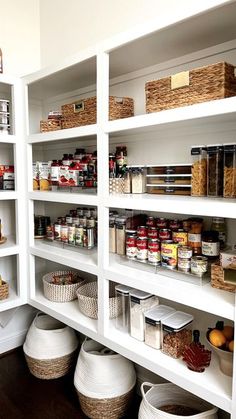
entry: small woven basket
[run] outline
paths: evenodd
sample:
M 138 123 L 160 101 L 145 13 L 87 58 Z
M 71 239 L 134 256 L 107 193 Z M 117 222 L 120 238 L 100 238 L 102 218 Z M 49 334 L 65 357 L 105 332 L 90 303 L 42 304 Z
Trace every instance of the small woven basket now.
M 43 283 L 44 295 L 48 300 L 56 302 L 68 302 L 76 299 L 77 297 L 76 292 L 78 287 L 85 281 L 79 278 L 77 273 L 70 271 L 56 271 L 54 272 L 48 273 L 42 277 Z M 53 276 L 58 275 L 66 275 L 68 274 L 72 274 L 74 280 L 76 280 L 76 283 L 68 284 L 64 285 L 56 284 L 52 283 Z
M 234 72 L 235 67 L 234 66 L 224 62 L 214 64 L 198 68 L 172 76 L 166 77 L 158 80 L 147 82 L 145 86 L 146 100 L 146 112 L 150 113 L 183 106 L 187 106 L 198 103 L 235 96 L 236 94 L 236 78 Z
M 235 292 L 236 288 L 236 286 L 228 284 L 224 282 L 224 270 L 221 265 L 217 264 L 212 264 L 211 267 L 211 286 L 215 288 L 231 292 Z
M 40 123 L 40 132 L 48 132 L 58 130 L 62 129 L 61 128 L 61 120 L 55 119 L 51 119 L 47 120 L 41 120 Z
M 94 319 L 98 319 L 98 309 L 97 286 L 97 282 L 95 281 L 84 284 L 77 289 L 77 294 L 79 306 L 80 311 L 87 316 Z M 121 301 L 119 297 L 115 297 L 115 284 L 110 283 L 109 311 L 110 319 L 117 317 L 121 314 Z
M 3 281 L 2 282 L 0 286 L 0 300 L 3 300 L 8 298 L 9 296 L 9 284 Z
M 29 356 L 25 353 L 25 358 L 29 369 L 32 375 L 40 379 L 46 379 L 46 380 L 59 378 L 67 374 L 74 368 L 77 355 L 77 350 L 72 353 L 58 358 L 44 360 L 36 359 Z
M 92 419 L 107 419 L 105 418 L 114 419 L 118 419 L 124 416 L 131 404 L 133 397 L 134 393 L 133 388 L 132 390 L 121 396 L 113 398 L 100 399 L 88 397 L 81 394 L 77 389 L 76 391 L 80 402 L 81 408 L 85 415 Z

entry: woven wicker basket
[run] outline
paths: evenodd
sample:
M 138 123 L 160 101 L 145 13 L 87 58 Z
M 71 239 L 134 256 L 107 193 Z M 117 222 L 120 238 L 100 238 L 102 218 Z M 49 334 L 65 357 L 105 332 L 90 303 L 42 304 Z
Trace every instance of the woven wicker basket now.
M 9 284 L 3 281 L 2 280 L 2 284 L 0 286 L 0 300 L 3 300 L 8 298 L 9 296 Z
M 147 82 L 145 86 L 146 100 L 146 112 L 149 113 L 199 103 L 234 96 L 236 95 L 236 78 L 234 74 L 234 66 L 223 62 L 222 62 L 206 66 L 181 73 L 177 75 L 167 77 L 154 81 Z
M 40 123 L 40 132 L 47 132 L 51 131 L 60 130 L 61 128 L 61 120 L 55 119 L 51 119 L 47 120 L 41 120 Z
M 212 264 L 211 267 L 211 286 L 215 288 L 231 292 L 235 292 L 236 288 L 236 286 L 231 285 L 224 282 L 224 269 L 218 264 Z
M 59 378 L 67 374 L 74 368 L 76 360 L 77 350 L 72 353 L 58 358 L 43 360 L 36 359 L 29 356 L 25 354 L 25 358 L 29 369 L 32 375 L 40 379 L 46 379 L 46 380 Z
M 98 309 L 97 286 L 97 282 L 95 281 L 84 284 L 77 289 L 77 294 L 79 306 L 80 311 L 87 316 L 94 319 L 98 319 Z M 114 318 L 120 315 L 122 310 L 120 297 L 115 297 L 115 285 L 110 282 L 110 288 L 109 309 L 110 319 Z
M 96 122 L 97 104 L 97 100 L 95 96 L 90 98 L 84 99 L 68 104 L 62 105 L 62 127 L 63 129 L 86 125 L 95 124 Z M 119 97 L 109 96 L 109 120 L 124 118 L 133 116 L 134 112 L 134 104 L 133 99 L 127 97 L 117 98 Z
M 76 292 L 78 287 L 85 281 L 79 278 L 77 273 L 70 271 L 56 271 L 54 272 L 48 273 L 42 277 L 43 283 L 44 295 L 48 300 L 56 302 L 66 302 L 74 300 L 77 298 Z M 52 283 L 53 275 L 65 275 L 67 274 L 73 274 L 73 279 L 77 281 L 76 283 L 65 285 L 56 284 Z

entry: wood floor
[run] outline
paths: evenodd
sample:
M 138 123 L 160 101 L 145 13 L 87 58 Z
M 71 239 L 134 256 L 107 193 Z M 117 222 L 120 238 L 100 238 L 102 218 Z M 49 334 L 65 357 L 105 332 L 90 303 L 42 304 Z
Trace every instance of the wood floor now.
M 31 375 L 26 365 L 23 353 L 22 348 L 18 349 L 5 355 L 0 358 L 0 419 L 86 419 L 87 417 L 81 412 L 76 393 L 73 386 L 73 375 L 69 375 L 65 377 L 55 380 L 40 380 Z M 138 419 L 138 408 L 140 401 L 138 398 L 135 402 L 130 413 L 126 419 Z

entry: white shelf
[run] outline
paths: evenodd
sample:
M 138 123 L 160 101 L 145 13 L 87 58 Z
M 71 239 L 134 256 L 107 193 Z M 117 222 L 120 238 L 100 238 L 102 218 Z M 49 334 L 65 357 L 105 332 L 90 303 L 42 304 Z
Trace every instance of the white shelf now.
M 111 348 L 117 351 L 128 358 L 148 369 L 168 380 L 215 405 L 228 412 L 231 412 L 232 398 L 232 379 L 220 372 L 218 361 L 213 353 L 210 367 L 206 368 L 205 373 L 198 373 L 190 371 L 182 361 L 170 357 L 164 354 L 160 350 L 156 350 L 124 333 L 120 332 L 115 328 L 114 321 L 112 321 L 107 333 L 107 337 L 111 342 Z
M 179 214 L 196 215 L 200 216 L 222 217 L 236 219 L 236 200 L 232 199 L 200 197 L 182 196 L 164 196 L 156 194 L 122 194 L 120 195 L 111 195 L 105 200 L 105 204 L 107 207 L 120 208 L 148 211 L 165 212 Z
M 17 295 L 15 289 L 9 287 L 9 296 L 7 299 L 3 300 L 0 301 L 0 312 L 14 308 L 22 305 L 27 303 L 26 299 L 25 301 Z
M 96 275 L 97 275 L 97 252 L 96 248 L 90 250 L 82 249 L 76 249 L 71 246 L 71 250 L 64 249 L 60 244 L 54 243 L 46 243 L 40 240 L 35 240 L 34 246 L 30 246 L 30 253 L 36 256 L 58 263 L 63 264 L 72 268 L 76 269 Z
M 97 195 L 90 193 L 78 193 L 62 192 L 40 191 L 32 191 L 34 192 L 29 192 L 28 197 L 29 195 L 29 199 L 43 201 L 75 204 L 82 205 L 97 206 L 98 201 L 97 199 Z
M 1 244 L 0 245 L 0 257 L 9 256 L 19 254 L 19 245 L 16 244 L 15 237 L 11 236 L 7 236 L 7 240 L 5 243 Z
M 0 143 L 15 144 L 17 141 L 17 136 L 15 135 L 7 135 L 1 134 L 0 137 Z
M 171 278 L 165 275 L 155 274 L 155 268 L 151 266 L 135 262 L 129 261 L 125 258 L 120 258 L 119 256 L 110 254 L 110 265 L 105 271 L 105 277 L 110 280 L 115 282 L 120 283 L 152 293 L 160 297 L 186 305 L 215 315 L 220 317 L 224 317 L 230 320 L 234 321 L 235 311 L 234 313 L 235 294 L 217 289 L 211 287 L 210 283 L 200 286 L 180 280 Z
M 1 190 L 0 193 L 0 201 L 3 200 L 14 200 L 18 198 L 18 194 L 17 191 L 9 191 Z
M 84 137 L 88 137 L 95 136 L 97 133 L 97 125 L 95 124 L 91 124 L 93 125 L 89 125 L 78 127 L 72 128 L 53 131 L 48 132 L 46 133 L 42 133 L 32 134 L 27 137 L 27 142 L 33 144 L 41 143 L 46 142 L 51 142 L 59 140 L 72 139 Z

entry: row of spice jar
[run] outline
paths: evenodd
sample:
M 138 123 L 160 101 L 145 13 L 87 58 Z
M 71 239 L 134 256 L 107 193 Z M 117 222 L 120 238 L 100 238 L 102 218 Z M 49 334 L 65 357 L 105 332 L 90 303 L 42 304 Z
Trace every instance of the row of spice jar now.
M 9 100 L 4 99 L 0 99 L 0 134 L 2 134 L 6 135 L 10 134 L 10 127 L 11 129 L 10 122 L 10 114 L 9 110 L 10 105 Z
M 206 146 L 202 145 L 192 146 L 191 150 L 192 160 L 192 196 L 200 196 L 219 197 L 223 196 L 226 198 L 236 198 L 236 143 L 231 143 L 229 144 L 219 144 Z

